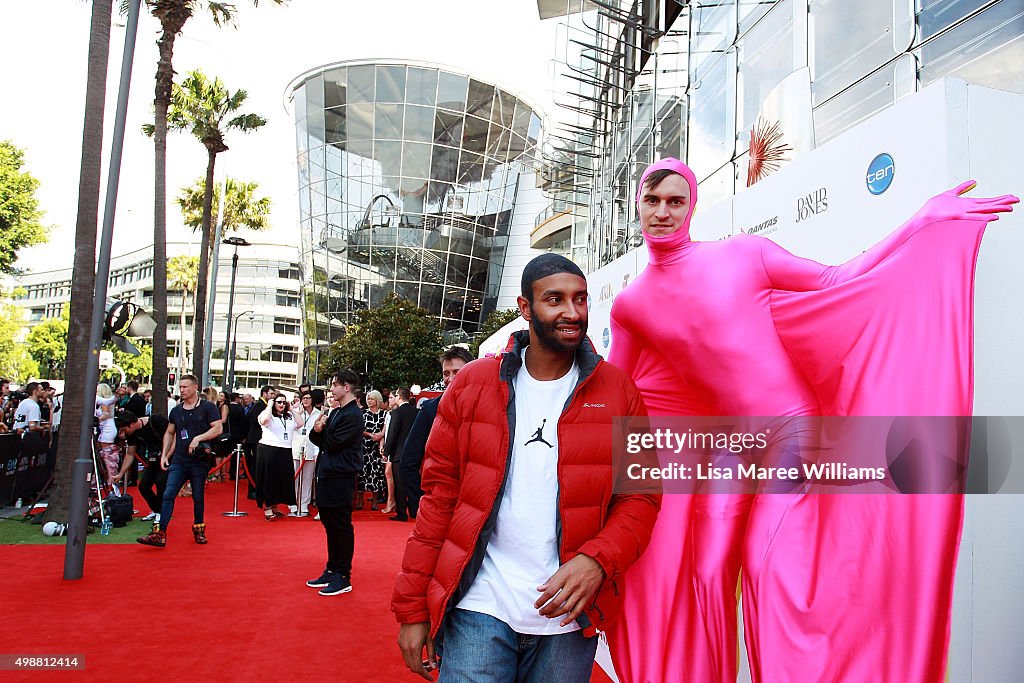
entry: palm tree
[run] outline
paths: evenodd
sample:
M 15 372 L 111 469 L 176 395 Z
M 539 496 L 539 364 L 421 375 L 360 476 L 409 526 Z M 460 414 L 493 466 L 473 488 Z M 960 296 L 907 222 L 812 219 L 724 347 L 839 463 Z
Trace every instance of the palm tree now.
M 229 149 L 224 139 L 225 133 L 231 130 L 251 132 L 266 124 L 266 119 L 254 113 L 239 113 L 248 96 L 245 90 L 230 91 L 218 77 L 211 79 L 197 68 L 190 72 L 180 85 L 174 85 L 167 117 L 168 128 L 172 130 L 187 130 L 207 148 L 208 159 L 203 197 L 201 247 L 193 331 L 193 355 L 197 368 L 205 366 L 204 336 L 206 323 L 206 294 L 210 256 L 210 243 L 213 231 L 212 211 L 216 157 Z M 147 127 L 147 132 L 153 132 L 151 127 Z
M 255 182 L 245 182 L 229 177 L 225 179 L 226 193 L 224 204 L 224 218 L 222 226 L 225 232 L 232 232 L 244 228 L 257 231 L 267 230 L 270 226 L 269 221 L 271 202 L 269 197 L 255 197 L 260 185 Z M 177 199 L 185 224 L 195 230 L 202 227 L 207 184 L 204 178 L 199 178 L 191 185 L 182 189 Z M 212 200 L 212 221 L 215 225 L 219 217 L 219 211 L 221 186 L 215 184 Z
M 175 289 L 181 291 L 180 342 L 178 355 L 179 363 L 179 378 L 190 365 L 185 362 L 185 351 L 186 303 L 190 294 L 194 295 L 198 278 L 199 258 L 194 256 L 177 256 L 169 259 L 167 263 L 167 283 Z
M 87 66 L 87 80 L 73 270 L 66 361 L 68 368 L 83 368 L 94 360 L 89 358 L 93 298 L 95 287 L 96 239 L 98 222 L 104 111 L 111 19 L 113 0 L 93 0 Z M 84 413 L 91 417 L 92 407 L 86 412 L 81 402 L 85 389 L 84 372 L 71 372 L 66 375 L 65 392 L 68 398 L 63 406 L 62 423 L 65 437 L 59 441 L 54 481 L 55 488 L 45 515 L 47 521 L 68 522 L 72 487 L 72 466 L 78 454 L 78 438 Z
M 164 415 L 167 407 L 165 379 L 167 375 L 166 296 L 166 161 L 167 117 L 171 102 L 173 78 L 174 74 L 172 62 L 175 40 L 195 11 L 205 5 L 216 26 L 236 25 L 236 5 L 229 3 L 212 1 L 203 3 L 198 0 L 146 0 L 146 6 L 161 25 L 160 35 L 157 41 L 159 54 L 155 82 L 153 139 L 155 168 L 154 177 L 154 306 L 153 316 L 157 324 L 154 334 L 153 397 L 154 412 Z M 127 13 L 127 1 L 121 0 L 121 12 Z M 285 4 L 288 0 L 271 0 L 277 5 Z M 258 6 L 260 0 L 251 0 L 254 6 Z

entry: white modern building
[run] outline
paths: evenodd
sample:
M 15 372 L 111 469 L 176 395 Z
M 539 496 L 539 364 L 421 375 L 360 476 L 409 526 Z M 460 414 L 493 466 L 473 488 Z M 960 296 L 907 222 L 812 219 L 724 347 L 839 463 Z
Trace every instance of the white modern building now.
M 253 390 L 265 384 L 295 386 L 299 381 L 299 365 L 302 336 L 300 273 L 296 244 L 255 242 L 238 250 L 238 267 L 234 293 L 232 335 L 235 354 L 235 386 L 243 390 Z M 34 272 L 19 278 L 17 285 L 26 291 L 14 302 L 26 310 L 26 319 L 30 326 L 48 318 L 58 317 L 70 298 L 72 270 L 66 269 Z M 107 296 L 130 301 L 150 310 L 153 304 L 153 273 L 152 250 L 151 246 L 112 257 Z M 191 353 L 194 306 L 192 293 L 185 295 L 169 281 L 167 308 L 168 370 L 180 374 L 194 367 Z M 222 245 L 219 256 L 215 310 L 208 318 L 214 324 L 210 369 L 214 384 L 221 387 L 225 379 L 225 348 L 233 253 L 231 246 Z M 167 245 L 168 258 L 198 254 L 198 244 L 171 242 Z

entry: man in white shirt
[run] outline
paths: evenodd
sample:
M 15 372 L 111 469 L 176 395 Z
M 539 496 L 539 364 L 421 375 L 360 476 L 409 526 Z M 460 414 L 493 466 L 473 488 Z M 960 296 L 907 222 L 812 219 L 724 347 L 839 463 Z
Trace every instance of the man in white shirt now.
M 44 390 L 38 382 L 29 382 L 25 388 L 25 392 L 29 396 L 18 405 L 13 428 L 18 434 L 23 436 L 29 432 L 43 433 L 46 429 L 41 423 L 39 402 L 44 396 Z

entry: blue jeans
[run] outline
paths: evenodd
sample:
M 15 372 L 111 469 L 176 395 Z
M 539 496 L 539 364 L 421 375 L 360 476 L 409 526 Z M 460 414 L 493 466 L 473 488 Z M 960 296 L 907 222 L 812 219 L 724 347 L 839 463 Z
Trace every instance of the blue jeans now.
M 441 629 L 438 653 L 441 658 L 440 673 L 437 683 L 573 683 L 587 683 L 591 678 L 598 638 L 585 638 L 582 631 L 553 635 L 538 636 L 518 633 L 501 620 L 485 614 L 453 608 L 446 618 Z
M 172 516 L 175 500 L 186 480 L 191 481 L 194 510 L 194 523 L 199 524 L 204 522 L 205 484 L 210 468 L 209 464 L 205 462 L 190 462 L 172 461 L 169 467 L 162 503 L 160 515 L 160 528 L 166 531 Z

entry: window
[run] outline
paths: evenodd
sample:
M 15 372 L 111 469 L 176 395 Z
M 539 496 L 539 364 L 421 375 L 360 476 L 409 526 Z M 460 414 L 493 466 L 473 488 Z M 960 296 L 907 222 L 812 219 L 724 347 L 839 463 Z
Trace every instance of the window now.
M 265 351 L 260 355 L 260 360 L 291 363 L 298 363 L 298 347 L 281 345 L 272 345 L 270 350 Z
M 276 306 L 297 307 L 300 305 L 300 300 L 298 292 L 278 289 L 276 295 Z
M 279 268 L 278 277 L 282 279 L 288 279 L 299 280 L 301 279 L 301 275 L 298 264 L 289 264 L 288 266 Z
M 279 334 L 298 335 L 300 327 L 299 321 L 292 319 L 274 317 L 274 333 Z

